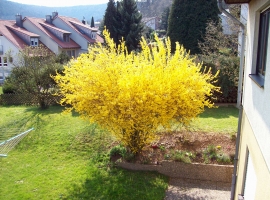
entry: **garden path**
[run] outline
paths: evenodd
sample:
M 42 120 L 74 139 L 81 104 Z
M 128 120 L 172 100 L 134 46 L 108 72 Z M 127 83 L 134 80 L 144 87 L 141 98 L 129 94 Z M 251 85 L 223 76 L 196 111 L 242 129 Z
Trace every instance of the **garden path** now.
M 224 183 L 207 181 L 203 181 L 187 179 L 171 178 L 169 184 L 168 190 L 166 191 L 166 195 L 164 200 L 226 200 L 230 199 L 230 192 L 231 188 L 229 183 Z

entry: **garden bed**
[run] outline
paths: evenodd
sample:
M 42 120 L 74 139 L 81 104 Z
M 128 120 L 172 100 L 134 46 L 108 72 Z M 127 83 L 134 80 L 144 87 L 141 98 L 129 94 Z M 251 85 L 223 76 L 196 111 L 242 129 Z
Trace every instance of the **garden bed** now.
M 165 133 L 161 134 L 159 139 L 143 149 L 143 151 L 132 161 L 136 163 L 147 164 L 158 164 L 164 160 L 173 161 L 178 161 L 186 163 L 193 163 L 216 164 L 229 165 L 233 164 L 234 155 L 235 151 L 235 135 L 232 135 L 217 133 L 191 132 L 184 131 L 184 132 Z
M 222 182 L 230 183 L 233 171 L 233 161 L 235 149 L 235 139 L 234 135 L 229 135 L 218 133 L 190 132 L 176 132 L 172 133 L 166 133 L 160 134 L 160 139 L 154 142 L 150 145 L 144 148 L 142 152 L 132 159 L 125 160 L 118 155 L 111 158 L 113 161 L 117 160 L 116 164 L 120 167 L 131 170 L 156 171 L 167 176 L 174 178 L 183 178 L 200 180 Z M 227 158 L 223 160 L 222 158 Z

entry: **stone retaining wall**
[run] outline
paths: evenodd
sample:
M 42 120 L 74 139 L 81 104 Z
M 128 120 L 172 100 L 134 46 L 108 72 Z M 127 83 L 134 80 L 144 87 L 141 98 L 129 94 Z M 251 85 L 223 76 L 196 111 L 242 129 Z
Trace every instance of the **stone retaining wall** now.
M 182 178 L 198 180 L 211 181 L 230 183 L 231 183 L 233 171 L 233 166 L 231 165 L 224 165 L 202 164 L 197 163 L 189 164 L 183 163 L 181 162 L 163 161 L 161 164 L 157 165 L 148 165 L 132 163 L 120 162 L 117 163 L 117 167 L 118 166 L 122 168 L 130 170 L 151 171 L 156 171 L 167 176 L 174 178 Z

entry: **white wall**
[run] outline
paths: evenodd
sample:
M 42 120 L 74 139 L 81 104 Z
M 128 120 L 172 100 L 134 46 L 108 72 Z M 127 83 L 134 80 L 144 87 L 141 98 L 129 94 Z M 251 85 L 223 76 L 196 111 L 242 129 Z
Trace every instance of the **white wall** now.
M 53 52 L 56 54 L 58 54 L 61 52 L 58 52 L 58 44 L 42 31 L 28 20 L 25 20 L 23 23 L 23 27 L 27 29 L 29 31 L 36 34 L 40 35 L 40 36 L 39 40 Z
M 79 52 L 80 53 L 84 53 L 88 52 L 88 41 L 83 37 L 76 31 L 63 21 L 61 19 L 57 18 L 56 17 L 53 21 L 53 24 L 57 27 L 64 30 L 71 32 L 70 38 L 74 40 L 75 42 L 81 46 L 81 48 Z
M 260 12 L 268 6 L 270 6 L 270 1 L 266 0 L 252 0 L 249 5 L 249 11 L 247 29 L 247 39 L 245 76 L 244 83 L 243 106 L 254 133 L 256 139 L 266 162 L 269 170 L 270 170 L 270 55 L 270 42 L 268 45 L 268 58 L 266 71 L 264 88 L 260 88 L 248 75 L 253 73 L 254 74 L 256 70 L 257 51 L 258 41 L 259 20 Z
M 3 57 L 6 57 L 8 52 L 10 52 L 10 56 L 12 56 L 13 60 L 13 62 L 17 62 L 16 61 L 17 56 L 16 56 L 19 52 L 19 50 L 17 46 L 16 46 L 12 43 L 4 36 L 0 36 L 0 45 L 3 45 L 3 55 L 0 55 L 3 63 Z M 9 75 L 11 70 L 14 66 L 8 61 L 7 66 L 0 66 L 0 76 L 5 78 L 6 77 Z M 0 84 L 2 81 L 3 80 L 0 80 Z

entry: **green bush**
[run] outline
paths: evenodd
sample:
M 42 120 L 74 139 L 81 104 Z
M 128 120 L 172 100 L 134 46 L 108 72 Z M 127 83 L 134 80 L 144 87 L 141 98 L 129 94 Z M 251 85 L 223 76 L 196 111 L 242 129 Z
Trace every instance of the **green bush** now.
M 119 155 L 124 159 L 127 161 L 129 161 L 133 160 L 135 156 L 134 155 L 134 154 L 127 150 L 126 147 L 122 146 L 124 145 L 118 144 L 120 145 L 115 146 L 111 149 L 109 153 L 110 157 L 114 156 Z
M 16 89 L 15 85 L 14 85 L 7 80 L 9 79 L 5 80 L 5 81 L 2 88 L 4 94 L 14 94 Z
M 195 153 L 194 155 L 192 152 L 177 150 L 172 154 L 172 159 L 175 161 L 187 163 L 191 163 L 192 159 L 196 158 L 195 157 Z
M 232 91 L 235 87 L 236 89 L 238 84 L 239 74 L 240 58 L 236 56 L 230 55 L 228 55 L 227 50 L 225 52 L 225 50 L 221 52 L 223 52 L 218 55 L 214 54 L 207 56 L 202 54 L 199 58 L 200 62 L 203 62 L 203 66 L 207 68 L 211 68 L 213 74 L 215 74 L 219 69 L 219 74 L 218 79 L 216 85 L 220 87 L 224 97 L 227 97 L 230 91 Z

